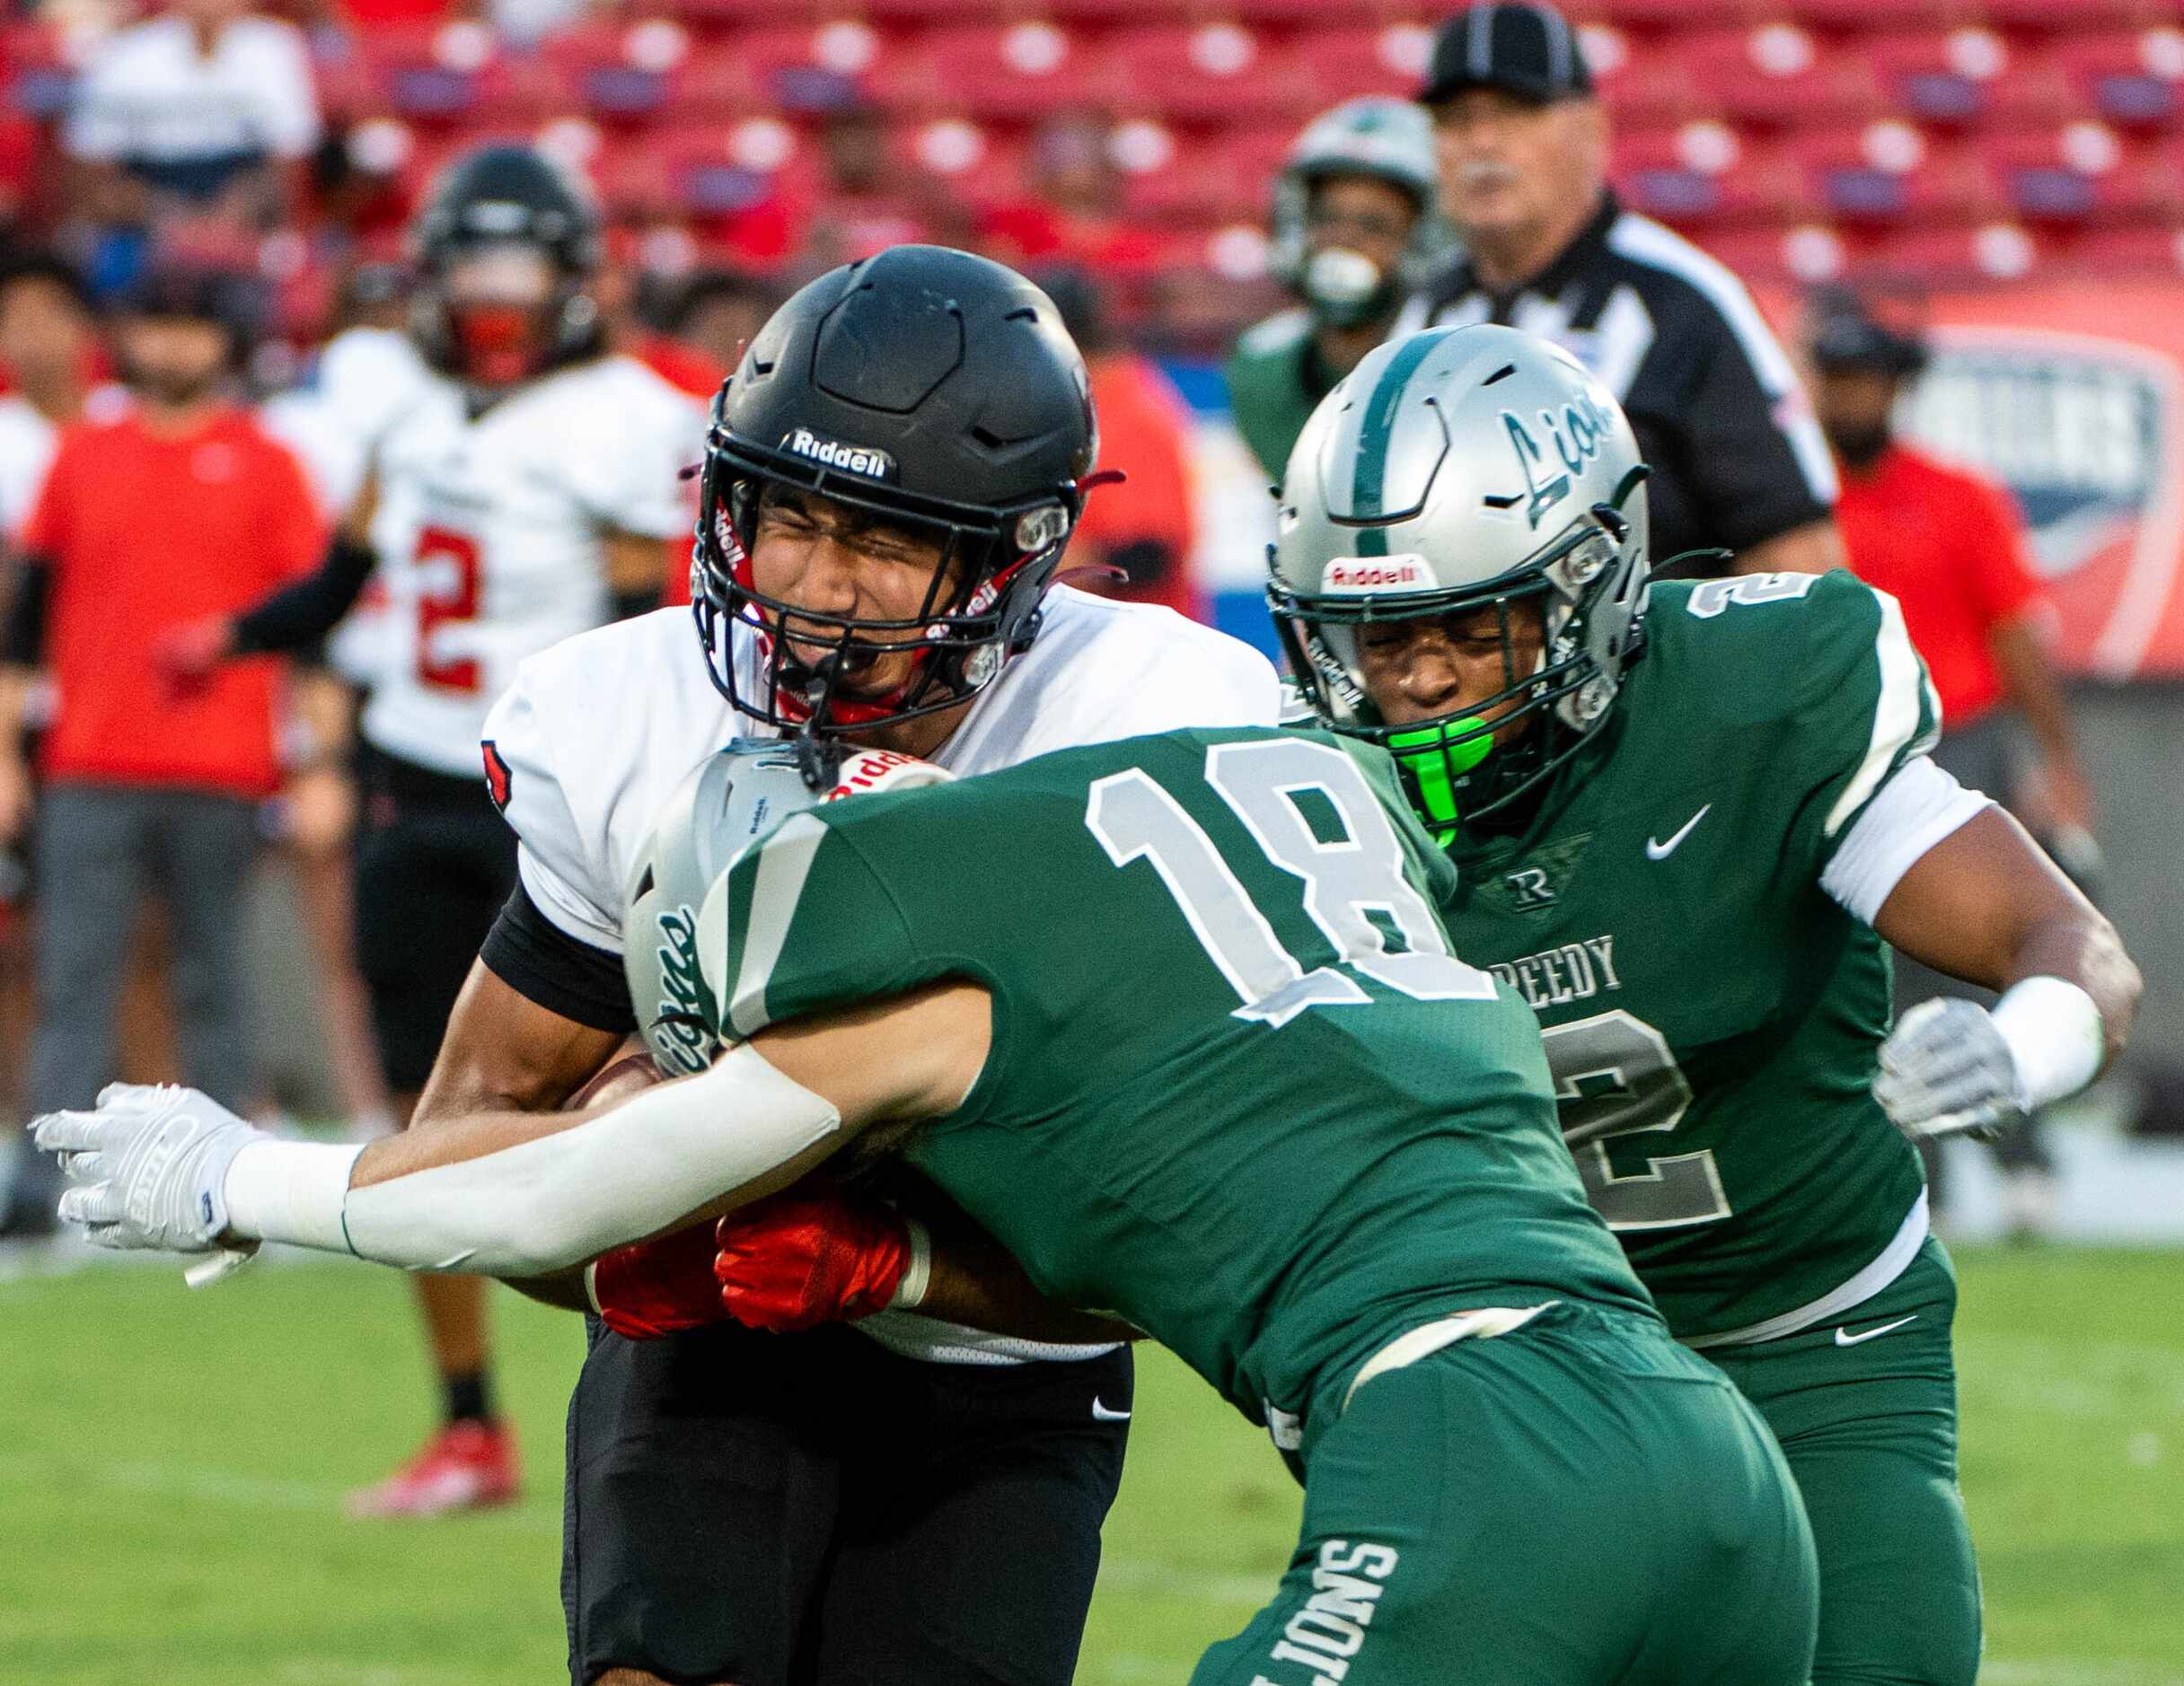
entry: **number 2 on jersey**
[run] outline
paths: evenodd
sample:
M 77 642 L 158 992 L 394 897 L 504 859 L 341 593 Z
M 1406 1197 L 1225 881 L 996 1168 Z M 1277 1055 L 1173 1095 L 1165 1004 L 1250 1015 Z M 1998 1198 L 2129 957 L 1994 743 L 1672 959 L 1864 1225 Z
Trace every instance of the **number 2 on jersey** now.
M 481 605 L 481 559 L 478 541 L 466 533 L 428 524 L 420 531 L 414 562 L 417 572 L 417 676 L 424 686 L 475 695 L 481 688 L 480 664 L 474 656 L 442 660 L 434 654 L 435 635 L 453 626 L 476 620 Z
M 1337 953 L 1338 962 L 1308 970 L 1283 944 L 1206 832 L 1167 789 L 1138 768 L 1101 779 L 1091 787 L 1085 822 L 1117 867 L 1149 861 L 1207 954 L 1242 1002 L 1235 1015 L 1280 1027 L 1306 1008 L 1370 1003 L 1359 976 L 1419 1000 L 1494 999 L 1493 979 L 1455 959 L 1426 900 L 1405 874 L 1401 841 L 1362 774 L 1343 751 L 1301 739 L 1260 739 L 1209 747 L 1205 780 L 1246 829 L 1270 864 L 1303 882 L 1305 912 Z M 1298 798 L 1308 795 L 1339 824 L 1341 835 L 1324 841 Z
M 1608 1160 L 1608 1139 L 1676 1130 L 1692 1100 L 1692 1091 L 1660 1031 L 1625 1011 L 1618 1009 L 1545 1030 L 1545 1050 L 1555 1085 L 1562 1128 L 1594 1208 L 1616 1231 L 1659 1229 L 1714 1221 L 1731 1215 L 1713 1151 L 1648 1157 L 1646 1170 L 1618 1175 Z

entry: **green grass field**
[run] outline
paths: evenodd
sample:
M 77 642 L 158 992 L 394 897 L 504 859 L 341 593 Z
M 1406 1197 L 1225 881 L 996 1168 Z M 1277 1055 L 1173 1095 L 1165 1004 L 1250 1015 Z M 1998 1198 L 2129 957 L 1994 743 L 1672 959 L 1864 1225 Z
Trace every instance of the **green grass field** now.
M 340 1515 L 340 1495 L 409 1451 L 427 1423 L 427 1388 L 402 1284 L 383 1272 L 316 1263 L 257 1268 L 205 1295 L 187 1295 L 171 1271 L 130 1266 L 0 1284 L 0 1682 L 55 1686 L 543 1686 L 563 1676 L 557 1594 L 561 1409 L 582 1345 L 576 1322 L 500 1295 L 505 1392 L 523 1426 L 533 1480 L 524 1504 L 492 1515 L 424 1524 L 354 1523 Z M 1992 1686 L 2184 1686 L 2184 1256 L 2039 1251 L 1963 1257 L 1964 1477 L 1986 1573 Z M 1295 1528 L 1296 1496 L 1269 1446 L 1169 1359 L 1149 1353 L 1141 1363 L 1138 1423 L 1079 1677 L 1088 1686 L 1184 1680 L 1203 1643 L 1237 1629 L 1272 1586 Z

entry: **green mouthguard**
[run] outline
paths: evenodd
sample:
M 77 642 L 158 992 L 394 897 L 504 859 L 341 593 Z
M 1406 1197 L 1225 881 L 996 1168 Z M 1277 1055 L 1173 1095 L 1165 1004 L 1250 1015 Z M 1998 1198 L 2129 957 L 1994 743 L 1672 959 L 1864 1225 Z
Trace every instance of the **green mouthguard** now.
M 1483 717 L 1470 716 L 1389 733 L 1384 742 L 1410 778 L 1422 814 L 1439 844 L 1445 846 L 1451 839 L 1458 815 L 1453 781 L 1484 760 L 1494 744 Z

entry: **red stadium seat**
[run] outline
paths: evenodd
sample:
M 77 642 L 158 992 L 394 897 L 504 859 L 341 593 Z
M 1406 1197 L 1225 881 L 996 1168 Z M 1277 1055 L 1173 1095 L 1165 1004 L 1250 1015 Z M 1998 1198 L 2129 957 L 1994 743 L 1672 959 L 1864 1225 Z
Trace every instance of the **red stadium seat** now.
M 992 119 L 1033 119 L 1086 101 L 1086 65 L 1070 33 L 1046 22 L 1024 22 L 1007 27 L 953 30 L 935 33 L 910 53 L 917 68 L 904 76 L 904 90 L 915 86 L 924 104 L 932 109 Z
M 1649 38 L 1599 23 L 1581 27 L 1578 37 L 1600 93 L 1620 127 L 1667 125 L 1689 119 L 1704 109 L 1676 37 Z
M 1791 144 L 1794 164 L 1819 219 L 1848 229 L 1973 223 L 1995 214 L 1999 207 L 1987 191 L 1976 160 L 1960 146 L 1931 141 L 1907 124 L 1887 121 L 1860 128 L 1801 135 Z
M 1791 234 L 1778 227 L 1762 228 L 1703 228 L 1693 231 L 1693 237 L 1704 250 L 1748 283 L 1778 285 L 1792 279 L 1786 250 Z
M 1331 103 L 1364 95 L 1411 96 L 1422 83 L 1431 49 L 1431 33 L 1413 22 L 1316 31 L 1299 39 L 1296 48 L 1309 70 L 1322 101 Z
M 1187 123 L 1265 121 L 1308 117 L 1318 105 L 1318 93 L 1303 55 L 1288 52 L 1236 24 L 1220 24 L 1132 31 L 1120 35 L 1100 53 L 1088 82 L 1088 91 L 1116 111 L 1159 115 Z
M 985 127 L 956 117 L 906 124 L 891 137 L 891 154 L 915 161 L 966 201 L 981 206 L 996 205 L 1019 197 L 1025 189 L 1026 145 L 1023 137 L 1000 128 Z
M 2065 112 L 2068 92 L 2039 53 L 1985 29 L 1967 28 L 1939 33 L 1883 35 L 1860 43 L 1887 104 L 1896 114 L 1930 126 L 1958 128 L 1997 123 L 2058 120 Z
M 2174 19 L 2174 0 L 1983 0 L 1982 8 L 1987 21 L 1996 28 L 2049 34 L 2065 39 L 2088 31 L 2151 26 Z
M 1051 0 L 1038 11 L 1058 22 L 1104 26 L 1120 24 L 1148 26 L 1185 22 L 1198 8 L 1194 0 Z
M 2085 104 L 2107 122 L 2139 131 L 2184 128 L 2184 30 L 2171 25 L 2159 29 L 2068 39 L 2058 42 L 2053 51 L 2059 70 Z
M 2012 224 L 1992 224 L 1974 229 L 1910 229 L 1890 234 L 1873 248 L 1869 267 L 1887 273 L 1914 277 L 1936 286 L 1968 282 L 2018 279 L 2039 268 L 2046 248 L 2041 239 Z
M 2092 228 L 2053 239 L 2043 260 L 2042 270 L 2098 281 L 2136 276 L 2184 275 L 2184 222 L 2109 229 Z
M 1633 132 L 1616 136 L 1612 173 L 1620 193 L 1634 209 L 1680 228 L 1696 229 L 1758 223 L 1774 224 L 1810 209 L 1797 198 L 1798 179 L 1771 145 L 1740 137 L 1722 124 L 1705 121 L 1672 129 Z
M 1719 28 L 1749 24 L 1776 14 L 1777 8 L 1757 0 L 1592 0 L 1572 7 L 1573 21 L 1600 22 L 1624 28 L 1658 31 Z
M 2163 220 L 2177 207 L 2179 189 L 2158 154 L 2134 154 L 2113 131 L 2095 123 L 2083 122 L 2063 129 L 1999 137 L 1984 147 L 1984 158 L 1997 197 L 2022 222 L 2048 227 Z
M 381 107 L 413 123 L 453 124 L 477 119 L 493 111 L 496 83 L 507 81 L 499 38 L 483 25 L 466 22 L 450 24 L 380 25 L 352 37 Z
M 1852 32 L 1885 37 L 1885 32 L 1912 31 L 1938 31 L 1979 21 L 1982 9 L 1976 0 L 1790 0 L 1781 12 L 1788 20 L 1810 28 L 1834 32 Z
M 1771 23 L 1754 30 L 1718 32 L 1690 38 L 1678 49 L 1692 83 L 1714 107 L 1741 123 L 1776 127 L 1831 125 L 1871 115 L 1878 107 L 1878 92 L 1862 55 L 1787 23 Z

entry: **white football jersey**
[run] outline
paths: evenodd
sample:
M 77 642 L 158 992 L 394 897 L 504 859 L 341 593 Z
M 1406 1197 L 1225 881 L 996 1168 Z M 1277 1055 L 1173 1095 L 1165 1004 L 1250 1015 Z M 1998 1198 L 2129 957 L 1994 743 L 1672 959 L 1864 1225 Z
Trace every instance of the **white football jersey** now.
M 386 643 L 361 729 L 372 744 L 394 756 L 445 773 L 474 776 L 486 714 L 527 657 L 607 619 L 611 605 L 603 535 L 612 530 L 666 540 L 691 530 L 693 504 L 678 474 L 701 453 L 705 417 L 695 402 L 634 359 L 613 356 L 549 374 L 471 418 L 458 384 L 433 374 L 384 434 L 374 454 L 380 497 L 371 532 L 388 599 Z
M 524 662 L 513 689 L 496 705 L 485 729 L 497 798 L 520 839 L 519 872 L 532 900 L 559 928 L 582 941 L 619 953 L 630 865 L 656 815 L 693 766 L 735 737 L 775 736 L 773 728 L 734 712 L 713 685 L 689 610 L 673 609 L 598 628 Z M 963 777 L 1012 765 L 1052 751 L 1183 728 L 1275 724 L 1281 691 L 1273 666 L 1253 648 L 1160 607 L 1107 600 L 1058 585 L 1046 595 L 1039 636 L 979 697 L 932 761 Z M 1026 1357 L 1084 1357 L 1106 1348 L 1045 1348 L 903 1313 L 884 1313 L 857 1325 L 899 1353 L 940 1362 L 999 1363 Z M 755 639 L 738 646 L 748 671 L 755 664 Z

